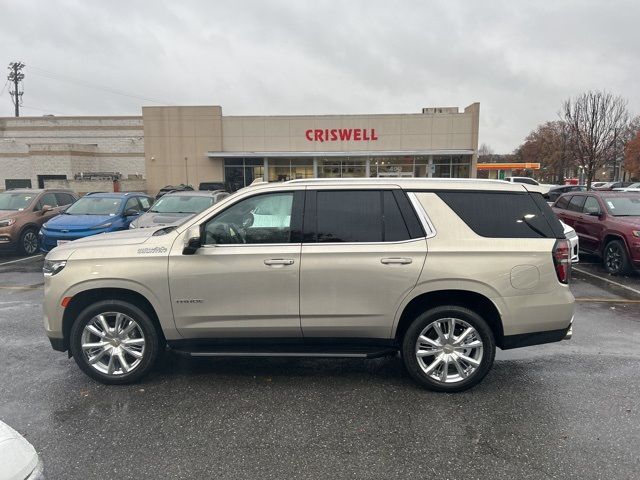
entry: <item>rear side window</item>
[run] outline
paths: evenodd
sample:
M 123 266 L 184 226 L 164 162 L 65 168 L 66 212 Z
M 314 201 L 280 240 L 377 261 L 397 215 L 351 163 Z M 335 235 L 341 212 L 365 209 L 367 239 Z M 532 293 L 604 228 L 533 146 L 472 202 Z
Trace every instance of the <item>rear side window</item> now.
M 415 230 L 413 224 L 408 226 L 393 191 L 363 190 L 351 191 L 345 190 L 315 192 L 315 200 L 309 203 L 311 210 L 310 215 L 305 215 L 305 230 L 309 235 L 305 237 L 310 241 L 321 242 L 391 242 L 402 241 L 422 236 L 422 232 L 418 230 L 412 236 L 409 230 Z
M 57 193 L 55 194 L 57 201 L 58 205 L 63 206 L 69 205 L 73 203 L 74 203 L 75 199 L 72 195 L 64 193 Z
M 318 191 L 317 196 L 317 213 L 316 242 L 382 242 L 381 196 L 379 191 L 369 190 L 362 191 Z
M 437 192 L 438 196 L 476 233 L 484 237 L 505 238 L 557 238 L 562 235 L 562 227 L 540 194 L 539 202 L 532 194 L 524 193 L 454 191 L 456 192 Z
M 569 202 L 570 197 L 568 196 L 564 196 L 560 198 L 559 198 L 555 205 L 553 206 L 556 208 L 563 209 L 567 209 Z
M 582 212 L 582 209 L 585 202 L 586 197 L 581 195 L 574 195 L 569 202 L 567 209 L 571 211 L 580 212 Z

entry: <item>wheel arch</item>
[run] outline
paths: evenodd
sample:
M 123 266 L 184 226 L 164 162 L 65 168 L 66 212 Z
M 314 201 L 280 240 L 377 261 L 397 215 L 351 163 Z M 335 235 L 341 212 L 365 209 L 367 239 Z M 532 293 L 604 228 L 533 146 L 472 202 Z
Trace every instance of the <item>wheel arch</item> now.
M 624 235 L 618 232 L 610 231 L 605 233 L 602 244 L 601 249 L 601 253 L 604 258 L 605 251 L 607 244 L 614 240 L 618 240 L 622 242 L 626 249 L 629 255 L 629 247 L 626 240 Z
M 71 352 L 69 346 L 70 332 L 74 322 L 82 311 L 88 306 L 98 301 L 112 299 L 128 302 L 140 308 L 147 313 L 157 329 L 159 334 L 163 341 L 166 341 L 162 327 L 156 310 L 150 301 L 142 294 L 133 290 L 122 288 L 113 288 L 93 288 L 82 291 L 74 295 L 64 311 L 62 321 L 63 343 L 64 349 L 68 351 L 71 357 Z
M 498 347 L 502 347 L 504 335 L 501 312 L 490 298 L 483 294 L 475 291 L 462 289 L 441 289 L 424 292 L 412 298 L 404 307 L 397 323 L 393 336 L 397 341 L 401 342 L 404 334 L 415 317 L 425 310 L 443 305 L 453 305 L 467 308 L 479 314 L 488 324 L 491 329 Z

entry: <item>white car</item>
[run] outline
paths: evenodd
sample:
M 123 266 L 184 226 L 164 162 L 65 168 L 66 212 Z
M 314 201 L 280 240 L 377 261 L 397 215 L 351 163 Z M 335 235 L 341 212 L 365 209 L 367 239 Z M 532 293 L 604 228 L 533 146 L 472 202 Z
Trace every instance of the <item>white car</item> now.
M 505 177 L 505 181 L 513 183 L 519 183 L 526 184 L 529 191 L 533 191 L 541 193 L 543 196 L 548 194 L 551 188 L 555 186 L 550 184 L 542 184 L 530 177 Z
M 0 479 L 5 480 L 42 480 L 44 479 L 42 462 L 33 446 L 23 437 L 17 431 L 0 421 Z
M 579 238 L 576 232 L 572 227 L 561 221 L 560 222 L 563 227 L 565 236 L 570 243 L 571 259 L 571 263 L 578 263 L 579 259 Z
M 613 191 L 630 192 L 640 192 L 640 182 L 639 182 L 631 184 L 627 187 L 621 188 L 614 188 Z

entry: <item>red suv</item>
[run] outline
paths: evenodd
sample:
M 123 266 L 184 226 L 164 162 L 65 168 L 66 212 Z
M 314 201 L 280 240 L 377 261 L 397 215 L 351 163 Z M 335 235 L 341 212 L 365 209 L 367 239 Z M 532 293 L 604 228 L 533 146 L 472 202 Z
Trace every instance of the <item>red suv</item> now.
M 562 195 L 552 206 L 558 218 L 575 229 L 580 241 L 580 250 L 601 256 L 608 272 L 615 275 L 632 272 L 633 267 L 640 268 L 640 194 L 634 193 L 607 191 L 589 191 L 587 192 L 573 192 Z

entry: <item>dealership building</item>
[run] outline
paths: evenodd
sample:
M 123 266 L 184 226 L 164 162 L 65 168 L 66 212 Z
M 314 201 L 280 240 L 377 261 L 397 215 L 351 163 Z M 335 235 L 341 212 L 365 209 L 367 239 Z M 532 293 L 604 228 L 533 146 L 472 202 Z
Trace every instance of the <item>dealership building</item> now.
M 185 183 L 196 186 L 202 182 L 224 182 L 232 191 L 250 184 L 257 178 L 274 181 L 316 177 L 475 177 L 477 168 L 479 104 L 475 103 L 463 109 L 456 107 L 423 108 L 421 113 L 393 114 L 264 116 L 225 116 L 220 106 L 188 106 L 142 107 L 142 116 L 120 117 L 28 117 L 0 119 L 0 188 L 45 185 L 48 180 L 67 181 L 72 189 L 81 179 L 95 177 L 95 172 L 118 173 L 124 180 L 146 178 L 145 190 L 153 194 L 165 185 Z

